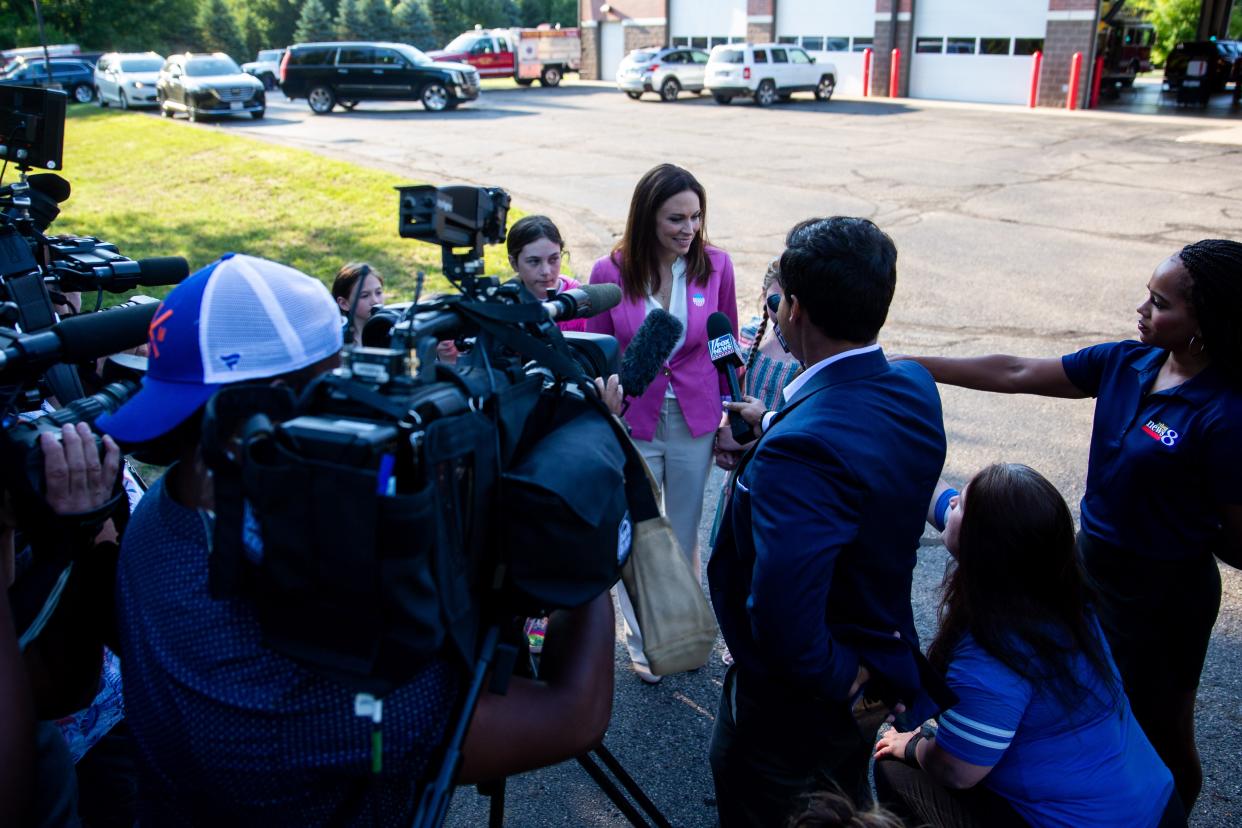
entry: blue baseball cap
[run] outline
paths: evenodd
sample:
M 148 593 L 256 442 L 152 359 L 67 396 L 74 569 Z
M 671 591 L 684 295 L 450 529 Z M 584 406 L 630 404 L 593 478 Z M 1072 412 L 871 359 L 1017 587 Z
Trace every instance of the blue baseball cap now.
M 98 417 L 95 427 L 125 444 L 142 444 L 166 434 L 200 409 L 220 387 L 233 383 L 275 377 L 311 365 L 337 353 L 342 348 L 341 312 L 325 286 L 316 279 L 287 266 L 256 257 L 229 253 L 191 275 L 168 294 L 151 321 L 148 338 L 148 369 L 139 392 L 115 412 Z

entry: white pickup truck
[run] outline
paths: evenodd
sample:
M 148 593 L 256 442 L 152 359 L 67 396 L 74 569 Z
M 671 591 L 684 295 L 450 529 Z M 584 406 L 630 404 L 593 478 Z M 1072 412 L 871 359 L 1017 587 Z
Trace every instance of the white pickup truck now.
M 280 62 L 285 50 L 281 49 L 265 49 L 258 52 L 256 61 L 241 64 L 242 71 L 255 77 L 263 82 L 265 90 L 274 90 L 278 84 Z

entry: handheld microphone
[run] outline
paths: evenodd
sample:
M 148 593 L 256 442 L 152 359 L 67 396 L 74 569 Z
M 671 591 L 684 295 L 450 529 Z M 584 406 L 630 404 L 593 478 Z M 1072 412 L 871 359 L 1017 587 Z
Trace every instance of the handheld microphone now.
M 90 360 L 139 346 L 147 341 L 149 325 L 159 305 L 155 301 L 112 310 L 71 317 L 45 330 L 18 337 L 0 350 L 0 378 L 6 378 L 11 372 L 37 372 L 43 368 L 58 362 L 73 363 Z
M 541 302 L 550 319 L 560 322 L 591 317 L 609 310 L 618 305 L 622 298 L 622 292 L 619 286 L 614 284 L 589 284 L 554 295 L 549 300 Z
M 743 397 L 738 381 L 735 368 L 743 365 L 732 330 L 732 323 L 724 313 L 718 311 L 711 314 L 707 320 L 708 348 L 711 360 L 721 375 L 726 378 L 733 400 L 740 403 Z M 737 411 L 729 411 L 729 420 L 733 438 L 740 444 L 751 442 L 754 438 L 753 430 Z
M 649 312 L 632 339 L 622 356 L 619 373 L 619 379 L 626 398 L 636 398 L 642 396 L 668 359 L 682 334 L 683 326 L 678 319 L 662 309 L 656 309 Z

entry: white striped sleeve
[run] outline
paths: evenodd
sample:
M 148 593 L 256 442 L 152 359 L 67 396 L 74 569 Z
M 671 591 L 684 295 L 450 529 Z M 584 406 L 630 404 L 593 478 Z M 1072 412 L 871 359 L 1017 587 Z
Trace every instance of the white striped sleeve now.
M 969 637 L 956 648 L 948 670 L 947 681 L 959 698 L 959 703 L 941 715 L 937 737 L 937 745 L 961 760 L 984 767 L 994 766 L 1014 742 L 1020 722 L 1031 697 L 1031 685 L 980 648 Z

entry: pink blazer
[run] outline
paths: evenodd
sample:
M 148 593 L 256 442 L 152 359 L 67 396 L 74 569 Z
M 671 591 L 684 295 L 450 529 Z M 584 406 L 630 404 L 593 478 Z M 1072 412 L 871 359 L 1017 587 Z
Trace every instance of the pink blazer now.
M 587 331 L 586 319 L 573 319 L 557 323 L 558 327 L 563 331 Z M 562 274 L 560 278 L 561 280 L 558 292 L 562 292 L 576 288 L 581 287 L 581 283 L 571 277 Z
M 730 320 L 736 337 L 738 326 L 733 265 L 727 253 L 711 246 L 706 249 L 712 270 L 704 287 L 687 278 L 687 326 L 685 342 L 640 398 L 633 399 L 625 416 L 635 439 L 648 441 L 654 438 L 661 406 L 670 381 L 692 434 L 697 437 L 715 430 L 721 421 L 721 395 L 727 391 L 708 355 L 706 321 L 714 311 L 724 312 Z M 627 296 L 609 312 L 587 319 L 587 330 L 616 336 L 623 353 L 646 316 L 646 298 Z M 591 284 L 607 283 L 620 284 L 620 270 L 610 254 L 596 261 L 589 280 Z

